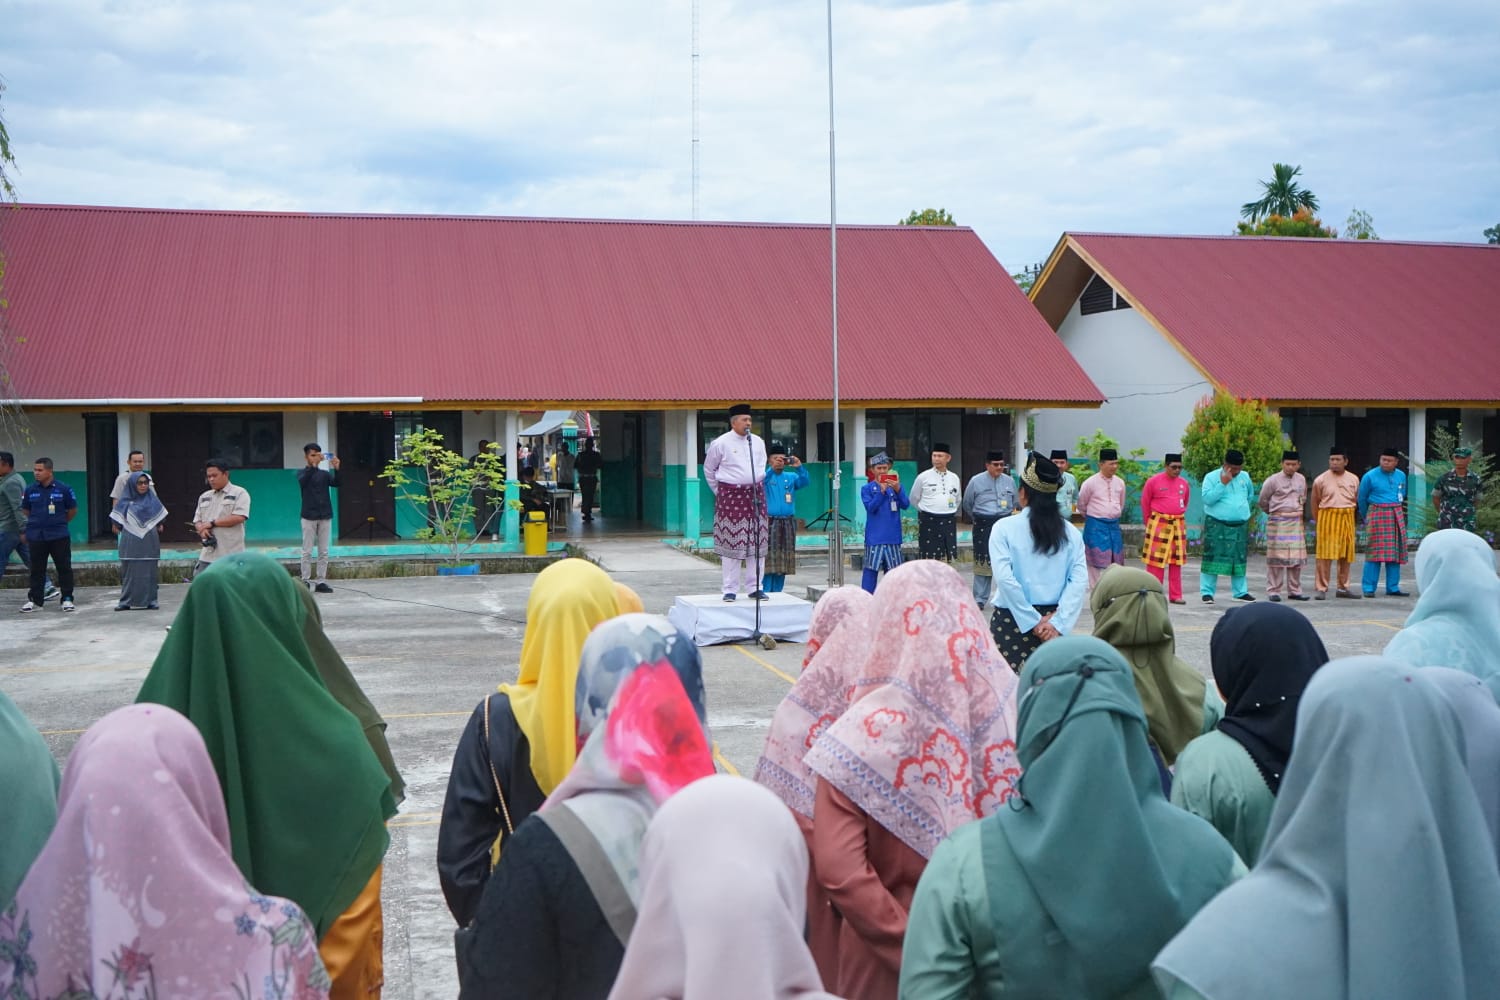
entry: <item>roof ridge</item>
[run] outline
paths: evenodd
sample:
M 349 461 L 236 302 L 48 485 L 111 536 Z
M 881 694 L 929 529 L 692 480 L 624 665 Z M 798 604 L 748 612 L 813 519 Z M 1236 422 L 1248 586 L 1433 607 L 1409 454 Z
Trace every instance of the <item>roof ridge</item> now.
M 1119 233 L 1069 230 L 1063 235 L 1075 238 L 1091 238 L 1220 241 L 1249 242 L 1280 242 L 1293 241 L 1314 245 L 1348 246 L 1357 244 L 1372 245 L 1442 247 L 1486 248 L 1494 245 L 1476 242 L 1387 239 L 1361 240 L 1341 238 L 1316 238 L 1258 235 L 1250 236 L 1235 234 L 1171 234 Z

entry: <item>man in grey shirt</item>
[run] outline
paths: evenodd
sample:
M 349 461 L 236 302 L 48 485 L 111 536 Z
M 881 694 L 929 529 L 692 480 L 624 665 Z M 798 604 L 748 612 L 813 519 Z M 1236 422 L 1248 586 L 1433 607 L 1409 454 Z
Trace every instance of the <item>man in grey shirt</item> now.
M 996 522 L 1014 513 L 1017 508 L 1017 495 L 1014 481 L 1006 470 L 1005 457 L 1003 451 L 989 451 L 986 456 L 986 470 L 971 478 L 964 492 L 961 507 L 965 517 L 971 521 L 974 564 L 973 594 L 981 609 L 989 599 L 992 587 L 992 575 L 989 546 L 990 534 Z
M 25 487 L 24 477 L 14 469 L 14 455 L 7 451 L 0 451 L 0 576 L 4 572 L 13 551 L 24 567 L 29 570 L 31 553 L 25 537 L 26 516 L 21 509 L 21 502 Z M 49 577 L 45 585 L 44 601 L 56 596 L 57 590 Z

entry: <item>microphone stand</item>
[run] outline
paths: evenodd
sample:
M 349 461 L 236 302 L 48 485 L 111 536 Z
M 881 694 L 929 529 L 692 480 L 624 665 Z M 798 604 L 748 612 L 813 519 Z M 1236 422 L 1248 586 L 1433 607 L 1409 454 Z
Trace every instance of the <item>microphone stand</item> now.
M 753 447 L 753 432 L 746 434 L 749 463 L 752 473 L 752 530 L 753 564 L 755 568 L 755 586 L 753 599 L 755 607 L 754 622 L 751 640 L 767 650 L 775 649 L 775 639 L 761 632 L 761 603 L 765 599 L 762 574 L 760 515 L 766 508 L 766 496 L 764 488 L 764 468 L 757 471 Z

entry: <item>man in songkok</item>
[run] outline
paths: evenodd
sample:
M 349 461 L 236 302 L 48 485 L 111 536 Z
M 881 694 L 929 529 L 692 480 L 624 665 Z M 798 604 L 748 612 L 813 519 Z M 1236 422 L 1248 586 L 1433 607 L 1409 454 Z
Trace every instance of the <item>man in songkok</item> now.
M 957 555 L 957 516 L 963 487 L 958 476 L 947 468 L 952 457 L 948 443 L 936 442 L 932 446 L 931 467 L 916 475 L 909 493 L 910 502 L 918 508 L 918 536 L 919 558 L 951 562 Z
M 1281 602 L 1283 594 L 1291 601 L 1308 601 L 1301 588 L 1301 572 L 1306 560 L 1305 517 L 1307 481 L 1300 471 L 1300 455 L 1295 450 L 1283 451 L 1282 471 L 1267 478 L 1260 491 L 1259 508 L 1267 513 L 1266 539 L 1267 591 L 1272 602 Z
M 761 568 L 767 552 L 769 531 L 762 478 L 767 465 L 766 446 L 760 437 L 751 432 L 751 408 L 746 404 L 738 404 L 729 408 L 730 429 L 710 443 L 706 450 L 703 468 L 704 477 L 715 497 L 713 529 L 714 548 L 721 560 L 724 602 L 733 602 L 741 591 L 755 599 L 766 597 L 760 583 Z
M 1094 586 L 1104 571 L 1111 565 L 1124 565 L 1124 551 L 1120 520 L 1126 500 L 1126 483 L 1118 473 L 1119 462 L 1116 448 L 1101 448 L 1099 455 L 1099 471 L 1085 480 L 1077 496 L 1077 508 L 1084 516 L 1083 536 L 1088 567 L 1090 589 Z
M 1405 509 L 1406 487 L 1406 474 L 1398 468 L 1400 453 L 1396 448 L 1387 448 L 1382 451 L 1378 466 L 1365 473 L 1361 480 L 1357 497 L 1358 515 L 1364 521 L 1367 533 L 1364 569 L 1362 575 L 1362 591 L 1365 598 L 1374 597 L 1383 565 L 1385 572 L 1385 587 L 1387 596 L 1405 597 L 1409 595 L 1400 589 L 1401 567 L 1407 560 L 1407 538 Z
M 1186 528 L 1184 516 L 1190 500 L 1190 483 L 1182 475 L 1182 457 L 1180 453 L 1167 453 L 1164 462 L 1164 471 L 1151 477 L 1142 488 L 1141 505 L 1145 531 L 1145 540 L 1142 554 L 1148 571 L 1160 581 L 1165 580 L 1171 604 L 1185 604 L 1182 589 L 1182 569 L 1186 561 Z

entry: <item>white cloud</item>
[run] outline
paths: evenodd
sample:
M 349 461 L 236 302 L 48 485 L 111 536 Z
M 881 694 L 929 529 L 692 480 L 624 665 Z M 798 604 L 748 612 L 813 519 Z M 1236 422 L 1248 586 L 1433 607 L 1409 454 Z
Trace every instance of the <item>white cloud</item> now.
M 1275 160 L 1298 163 L 1335 226 L 1357 203 L 1387 237 L 1472 239 L 1500 218 L 1493 180 L 1500 172 L 1500 72 L 1491 56 L 1500 42 L 1500 15 L 1492 3 L 1450 2 L 1431 9 L 1283 0 L 1226 3 L 861 2 L 835 1 L 840 221 L 891 223 L 913 208 L 945 206 L 1014 269 L 1043 257 L 1063 229 L 1224 233 Z M 231 208 L 685 218 L 690 212 L 690 0 L 563 0 L 545 5 L 477 5 L 464 0 L 258 3 L 35 0 L 10 5 L 0 53 L 22 197 L 35 201 Z M 827 95 L 824 5 L 816 2 L 701 0 L 701 207 L 704 218 L 822 222 L 827 216 Z

